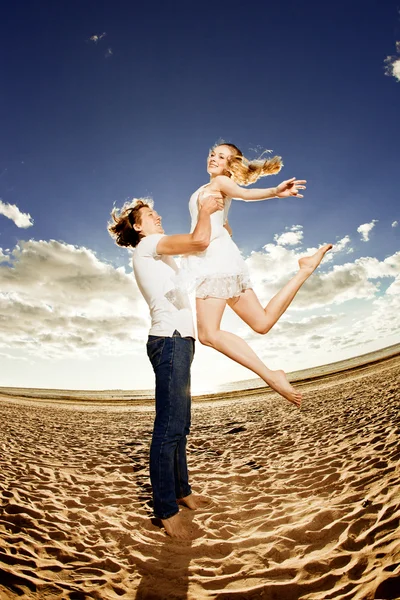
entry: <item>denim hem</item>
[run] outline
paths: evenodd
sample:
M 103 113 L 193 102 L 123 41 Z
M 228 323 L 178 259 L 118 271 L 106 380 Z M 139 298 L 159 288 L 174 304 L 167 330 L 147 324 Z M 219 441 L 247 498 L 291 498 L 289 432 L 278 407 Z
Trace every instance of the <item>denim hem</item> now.
M 190 491 L 188 494 L 184 494 L 178 497 L 177 496 L 177 500 L 179 500 L 183 498 L 185 498 L 193 494 L 194 493 L 190 490 Z

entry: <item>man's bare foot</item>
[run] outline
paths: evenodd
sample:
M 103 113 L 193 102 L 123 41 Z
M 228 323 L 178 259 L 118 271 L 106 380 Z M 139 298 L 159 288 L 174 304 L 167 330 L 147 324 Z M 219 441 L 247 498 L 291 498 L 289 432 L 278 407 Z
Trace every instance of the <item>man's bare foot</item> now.
M 283 370 L 278 370 L 276 371 L 271 371 L 271 374 L 266 381 L 269 386 L 282 396 L 295 405 L 300 408 L 302 398 L 302 394 L 296 391 L 293 387 L 288 380 L 286 375 Z
M 319 249 L 315 254 L 302 258 L 298 261 L 300 269 L 305 269 L 312 272 L 318 267 L 327 251 L 328 251 L 333 247 L 332 244 L 326 244 Z
M 206 497 L 201 495 L 197 495 L 193 493 L 185 497 L 177 499 L 178 504 L 184 505 L 190 509 L 195 510 L 199 508 L 203 508 L 208 506 L 211 504 L 211 500 Z
M 167 519 L 161 519 L 163 525 L 168 535 L 173 538 L 184 541 L 185 540 L 190 540 L 193 538 L 192 533 L 182 522 L 182 517 L 177 513 L 171 517 Z

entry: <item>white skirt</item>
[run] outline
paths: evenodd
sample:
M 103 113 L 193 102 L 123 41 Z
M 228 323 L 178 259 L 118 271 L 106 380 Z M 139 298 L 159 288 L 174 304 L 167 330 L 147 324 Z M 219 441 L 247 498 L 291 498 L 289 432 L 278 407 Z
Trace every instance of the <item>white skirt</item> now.
M 229 235 L 226 229 L 222 229 L 219 235 L 211 241 L 209 247 L 203 252 L 182 257 L 181 264 L 175 283 L 178 288 L 187 292 L 196 289 L 196 298 L 204 298 L 211 297 L 227 299 L 237 297 L 246 290 L 252 287 L 248 268 L 238 248 Z

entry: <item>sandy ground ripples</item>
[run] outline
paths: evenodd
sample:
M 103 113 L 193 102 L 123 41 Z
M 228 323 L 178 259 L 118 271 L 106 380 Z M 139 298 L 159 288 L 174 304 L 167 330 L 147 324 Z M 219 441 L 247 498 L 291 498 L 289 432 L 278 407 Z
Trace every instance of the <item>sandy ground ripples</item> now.
M 193 489 L 213 498 L 210 507 L 195 512 L 182 507 L 183 517 L 195 528 L 196 536 L 192 542 L 179 543 L 167 537 L 151 515 L 151 492 L 148 476 L 148 453 L 153 416 L 148 407 L 89 403 L 50 403 L 0 396 L 0 599 L 93 600 L 136 599 L 140 600 L 263 599 L 267 600 L 400 599 L 400 441 L 399 390 L 400 356 L 364 368 L 300 384 L 305 398 L 301 412 L 268 392 L 221 402 L 194 403 L 189 449 L 189 465 Z

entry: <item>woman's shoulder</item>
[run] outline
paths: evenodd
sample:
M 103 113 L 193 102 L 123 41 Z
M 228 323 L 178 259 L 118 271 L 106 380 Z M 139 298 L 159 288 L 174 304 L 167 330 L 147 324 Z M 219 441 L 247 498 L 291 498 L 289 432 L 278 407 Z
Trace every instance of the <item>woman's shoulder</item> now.
M 209 185 L 212 186 L 213 191 L 223 191 L 227 184 L 232 183 L 231 178 L 225 175 L 217 175 L 212 181 Z
M 210 183 L 205 186 L 205 190 L 202 194 L 209 196 L 214 194 L 218 195 L 222 195 L 225 200 L 231 199 L 231 195 L 226 192 L 228 191 L 224 183 L 227 181 L 231 181 L 229 177 L 223 175 L 219 175 L 214 178 Z

